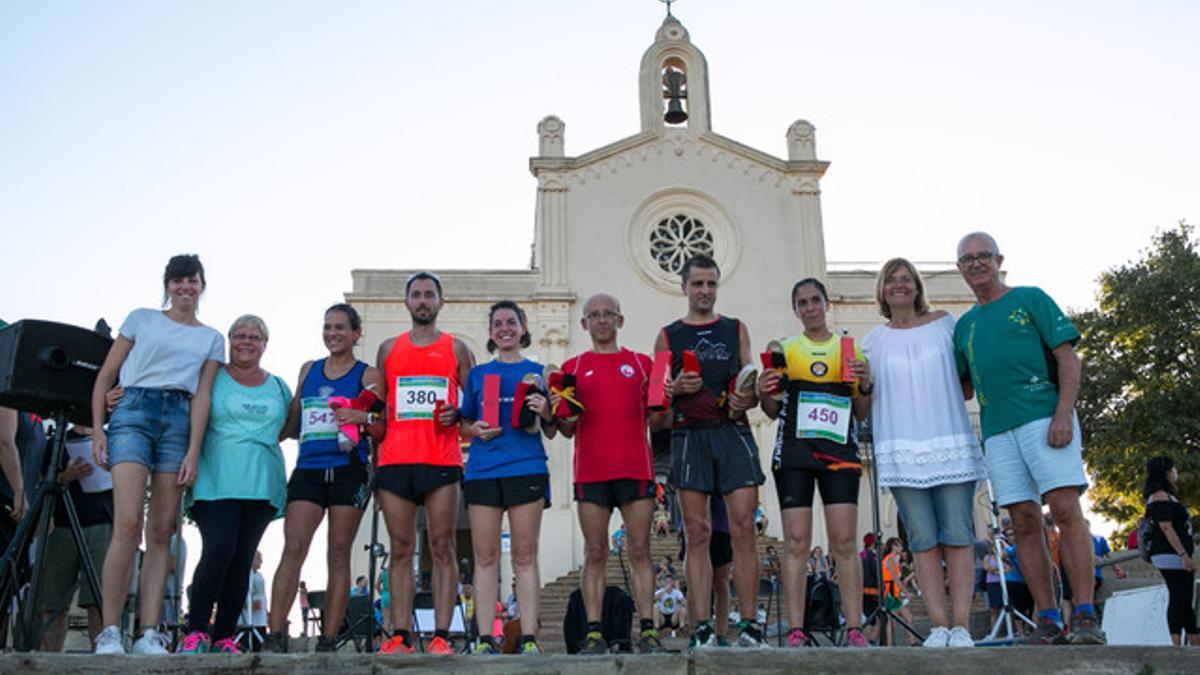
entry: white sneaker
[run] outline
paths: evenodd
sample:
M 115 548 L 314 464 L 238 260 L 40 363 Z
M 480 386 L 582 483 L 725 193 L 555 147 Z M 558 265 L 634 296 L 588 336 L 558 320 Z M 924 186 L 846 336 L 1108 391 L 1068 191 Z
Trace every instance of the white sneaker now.
M 974 647 L 975 644 L 969 632 L 965 627 L 959 626 L 955 626 L 950 632 L 947 647 Z
M 98 655 L 125 654 L 124 637 L 117 625 L 111 625 L 104 628 L 97 636 L 95 640 L 95 645 L 94 654 Z
M 939 626 L 935 626 L 930 632 L 928 636 L 922 644 L 923 647 L 946 647 L 951 637 L 951 631 L 945 627 Z
M 146 628 L 139 639 L 133 645 L 132 653 L 140 655 L 165 655 L 169 654 L 167 647 L 170 641 L 166 635 L 153 628 Z

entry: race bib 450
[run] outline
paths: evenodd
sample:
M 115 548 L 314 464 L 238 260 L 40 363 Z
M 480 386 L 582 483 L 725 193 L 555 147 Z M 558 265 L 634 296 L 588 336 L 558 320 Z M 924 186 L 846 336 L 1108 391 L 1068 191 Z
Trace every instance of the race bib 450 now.
M 797 402 L 796 419 L 796 438 L 821 438 L 844 444 L 848 438 L 851 413 L 851 400 L 847 397 L 819 392 L 801 391 Z

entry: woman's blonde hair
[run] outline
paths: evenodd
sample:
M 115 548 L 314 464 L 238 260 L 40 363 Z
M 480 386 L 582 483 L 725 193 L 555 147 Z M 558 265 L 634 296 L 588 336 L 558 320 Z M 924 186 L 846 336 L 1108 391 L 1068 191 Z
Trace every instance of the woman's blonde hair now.
M 885 300 L 884 293 L 885 280 L 901 268 L 906 269 L 913 278 L 917 292 L 914 301 L 914 307 L 917 314 L 922 315 L 929 311 L 929 307 L 925 294 L 924 284 L 920 274 L 912 263 L 904 258 L 898 257 L 887 261 L 878 274 L 876 284 L 876 299 L 881 315 L 888 319 L 892 319 L 891 310 Z
M 232 340 L 234 334 L 238 328 L 247 327 L 258 330 L 262 335 L 265 340 L 269 339 L 269 331 L 263 319 L 256 315 L 246 314 L 237 318 L 232 324 L 228 332 L 228 338 Z

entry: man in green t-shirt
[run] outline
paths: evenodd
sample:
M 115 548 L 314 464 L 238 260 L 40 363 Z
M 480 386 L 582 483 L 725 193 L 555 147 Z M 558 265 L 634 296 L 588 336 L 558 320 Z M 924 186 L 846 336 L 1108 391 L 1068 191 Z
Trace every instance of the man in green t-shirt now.
M 958 244 L 957 267 L 978 300 L 957 322 L 954 335 L 956 359 L 963 382 L 978 396 L 987 466 L 998 504 L 1009 509 L 1016 538 L 1020 567 L 1038 609 L 1032 643 L 1105 644 L 1092 601 L 1092 542 L 1078 499 L 1088 485 L 1081 458 L 1080 432 L 1074 408 L 1082 370 L 1074 346 L 1081 334 L 1048 295 L 1036 287 L 1007 287 L 999 273 L 1003 258 L 994 239 L 984 232 L 967 234 Z M 1055 601 L 1041 508 L 1044 501 L 1061 529 L 1060 558 L 1072 589 L 1082 589 L 1068 631 Z

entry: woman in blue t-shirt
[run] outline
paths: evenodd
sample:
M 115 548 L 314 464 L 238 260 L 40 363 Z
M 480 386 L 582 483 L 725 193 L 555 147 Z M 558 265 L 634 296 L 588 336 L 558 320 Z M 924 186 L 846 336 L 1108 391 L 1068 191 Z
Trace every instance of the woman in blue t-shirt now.
M 102 569 L 103 629 L 96 639 L 96 654 L 125 654 L 124 639 L 119 624 L 133 572 L 134 556 L 142 540 L 143 514 L 147 512 L 146 545 L 139 582 L 141 636 L 133 645 L 134 654 L 166 654 L 169 638 L 158 630 L 167 575 L 170 541 L 174 533 L 182 490 L 195 482 L 205 428 L 209 417 L 212 384 L 225 355 L 223 335 L 197 320 L 199 299 L 206 286 L 203 266 L 196 255 L 177 255 L 169 260 L 163 276 L 165 309 L 136 309 L 126 318 L 97 375 L 92 394 L 93 454 L 96 464 L 110 469 L 113 481 L 114 529 Z M 104 428 L 110 391 L 118 384 L 123 391 Z M 147 479 L 150 483 L 150 508 L 145 508 Z
M 469 375 L 464 393 L 460 425 L 463 437 L 471 439 L 464 479 L 464 498 L 468 506 L 475 563 L 476 621 L 480 638 L 476 653 L 498 653 L 491 637 L 494 608 L 499 592 L 498 584 L 501 524 L 504 511 L 508 511 L 517 600 L 522 609 L 519 653 L 535 654 L 541 651 L 536 642 L 540 586 L 537 558 L 542 511 L 550 502 L 547 460 L 541 436 L 554 437 L 551 402 L 543 392 L 543 366 L 522 356 L 520 349 L 531 344 L 525 313 L 514 301 L 503 300 L 490 307 L 488 351 L 497 354 L 494 360 L 474 367 Z M 499 377 L 497 426 L 486 423 L 485 392 L 490 378 Z M 540 389 L 526 396 L 523 405 L 514 402 L 520 383 Z M 513 424 L 514 409 L 519 419 Z
M 299 455 L 287 487 L 283 555 L 275 574 L 270 597 L 269 630 L 263 646 L 264 651 L 285 652 L 288 616 L 297 593 L 301 569 L 314 534 L 328 510 L 329 517 L 327 553 L 328 580 L 323 617 L 324 633 L 318 637 L 316 652 L 333 652 L 348 602 L 351 583 L 350 560 L 352 545 L 369 496 L 370 437 L 377 441 L 383 436 L 383 422 L 378 413 L 342 407 L 335 412 L 328 404 L 332 395 L 353 399 L 366 389 L 383 398 L 382 379 L 377 369 L 356 358 L 352 349 L 361 336 L 362 324 L 358 312 L 348 304 L 334 304 L 324 314 L 323 339 L 330 356 L 303 364 L 284 432 L 286 437 L 299 439 Z M 339 442 L 339 427 L 346 424 L 359 425 L 358 445 L 344 448 Z

